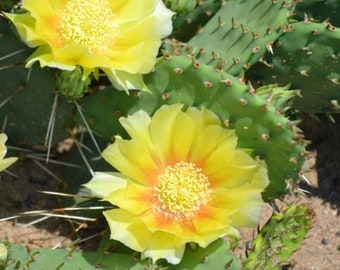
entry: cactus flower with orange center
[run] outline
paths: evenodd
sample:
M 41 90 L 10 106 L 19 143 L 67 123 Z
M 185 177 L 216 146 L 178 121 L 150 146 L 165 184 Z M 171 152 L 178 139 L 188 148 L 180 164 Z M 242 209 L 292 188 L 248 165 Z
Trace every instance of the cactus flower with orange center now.
M 4 170 L 14 163 L 17 159 L 16 157 L 4 158 L 7 152 L 7 147 L 6 149 L 5 143 L 7 139 L 7 135 L 3 133 L 1 133 L 0 136 L 0 171 L 2 171 Z
M 183 111 L 180 104 L 164 106 L 157 110 L 152 118 L 143 110 L 125 118 L 120 118 L 121 123 L 132 139 L 125 140 L 117 136 L 115 142 L 104 150 L 101 156 L 120 172 L 96 172 L 93 178 L 85 186 L 92 190 L 93 194 L 119 207 L 119 208 L 103 212 L 111 229 L 111 238 L 119 241 L 131 248 L 142 253 L 143 258 L 149 257 L 155 260 L 162 258 L 173 264 L 179 263 L 183 255 L 186 243 L 194 242 L 204 247 L 220 237 L 238 234 L 237 227 L 257 226 L 263 202 L 261 193 L 269 183 L 265 164 L 251 157 L 248 150 L 237 148 L 237 137 L 234 130 L 230 130 L 223 127 L 218 117 L 209 110 L 193 108 Z
M 154 65 L 157 53 L 161 43 L 161 39 L 170 34 L 172 30 L 172 23 L 171 18 L 173 14 L 170 10 L 166 8 L 161 0 L 32 0 L 22 0 L 22 8 L 28 12 L 21 14 L 6 14 L 16 27 L 21 37 L 29 46 L 39 48 L 28 58 L 27 67 L 38 61 L 42 67 L 47 66 L 71 71 L 80 65 L 84 70 L 85 78 L 92 72 L 97 72 L 99 68 L 104 71 L 115 86 L 121 89 L 146 89 L 141 75 L 150 72 Z

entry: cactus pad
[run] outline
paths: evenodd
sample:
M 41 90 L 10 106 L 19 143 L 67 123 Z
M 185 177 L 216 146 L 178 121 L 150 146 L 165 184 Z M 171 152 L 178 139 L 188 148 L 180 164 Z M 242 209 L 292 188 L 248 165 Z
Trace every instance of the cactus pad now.
M 55 92 L 56 74 L 54 69 L 42 69 L 36 66 L 28 69 L 24 67 L 25 60 L 30 53 L 30 49 L 16 38 L 10 28 L 10 25 L 4 18 L 0 17 L 0 75 L 1 79 L 0 92 L 0 124 L 5 126 L 5 131 L 11 140 L 15 141 L 19 145 L 34 148 L 44 148 L 44 143 L 54 101 L 55 97 Z M 57 143 L 69 136 L 67 129 L 72 123 L 72 105 L 60 98 L 58 101 L 54 129 L 59 131 L 53 135 L 53 143 Z
M 275 46 L 273 47 L 274 55 L 267 54 L 265 58 L 265 64 L 257 64 L 251 71 L 250 77 L 256 79 L 262 84 L 277 83 L 286 84 L 291 83 L 292 87 L 301 90 L 302 99 L 296 99 L 293 106 L 300 111 L 311 113 L 326 113 L 339 112 L 340 96 L 340 69 L 339 62 L 340 54 L 339 50 L 340 38 L 340 29 L 333 26 L 328 23 L 315 23 L 307 20 L 302 22 L 292 23 L 291 26 L 292 31 L 281 36 Z
M 1 261 L 0 267 L 6 267 L 5 270 L 24 269 L 48 269 L 71 270 L 79 269 L 83 270 L 92 269 L 112 269 L 123 270 L 130 269 L 138 270 L 183 269 L 204 270 L 215 269 L 238 270 L 239 266 L 237 258 L 230 251 L 227 244 L 221 238 L 211 244 L 205 249 L 199 247 L 194 250 L 188 246 L 186 250 L 184 258 L 179 265 L 171 265 L 162 260 L 156 262 L 152 262 L 148 259 L 142 261 L 138 253 L 123 247 L 116 247 L 111 244 L 108 250 L 93 252 L 84 252 L 66 249 L 46 249 L 36 248 L 32 249 L 20 245 L 7 243 L 2 244 L 9 256 Z
M 313 221 L 314 213 L 308 206 L 292 204 L 281 211 L 274 214 L 258 233 L 255 239 L 254 239 L 246 260 L 244 260 L 243 267 L 244 270 L 260 270 L 264 269 L 279 270 L 284 264 L 288 263 L 292 253 L 298 249 L 306 236 L 308 231 L 311 226 Z
M 185 54 L 191 53 L 203 63 L 209 64 L 225 71 L 233 75 L 238 75 L 243 69 L 247 69 L 257 61 L 266 52 L 271 49 L 273 42 L 288 28 L 288 19 L 295 5 L 287 1 L 279 1 L 263 0 L 240 1 L 232 0 L 225 3 L 214 16 L 193 38 L 189 40 L 187 46 L 183 48 Z M 173 47 L 173 53 L 179 54 L 180 48 L 175 44 L 170 44 L 169 48 Z

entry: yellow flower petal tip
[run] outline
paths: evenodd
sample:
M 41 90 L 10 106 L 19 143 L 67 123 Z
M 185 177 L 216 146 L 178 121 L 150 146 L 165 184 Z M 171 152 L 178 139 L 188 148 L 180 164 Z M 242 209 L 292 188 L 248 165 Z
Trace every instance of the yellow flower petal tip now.
M 42 67 L 47 66 L 67 70 L 72 70 L 79 66 L 94 72 L 98 69 L 102 69 L 108 76 L 115 86 L 122 90 L 133 89 L 145 90 L 145 86 L 141 81 L 141 75 L 150 72 L 155 64 L 156 58 L 162 39 L 172 32 L 172 17 L 174 13 L 165 7 L 162 0 L 70 0 L 22 0 L 22 8 L 28 12 L 21 14 L 5 14 L 15 25 L 22 39 L 29 47 L 39 47 L 28 59 L 27 67 L 38 61 Z
M 105 160 L 120 172 L 114 176 L 99 174 L 95 175 L 87 186 L 96 194 L 102 194 L 102 198 L 119 207 L 104 213 L 111 230 L 111 237 L 142 253 L 142 257 L 150 257 L 154 260 L 164 258 L 174 265 L 181 261 L 186 243 L 195 242 L 204 248 L 218 238 L 228 235 L 238 235 L 237 226 L 257 226 L 263 204 L 261 193 L 269 183 L 265 163 L 254 159 L 249 154 L 249 149 L 237 148 L 237 137 L 235 131 L 226 129 L 216 115 L 205 108 L 199 109 L 190 107 L 185 112 L 180 104 L 162 106 L 151 118 L 146 112 L 141 111 L 120 120 L 132 139 L 127 140 L 117 137 L 115 143 L 107 147 L 102 154 Z M 108 181 L 117 181 L 109 185 Z
M 0 136 L 0 171 L 2 171 L 6 169 L 16 161 L 17 159 L 16 157 L 4 158 L 7 152 L 7 147 L 6 149 L 5 143 L 7 140 L 7 135 L 3 133 L 1 133 Z

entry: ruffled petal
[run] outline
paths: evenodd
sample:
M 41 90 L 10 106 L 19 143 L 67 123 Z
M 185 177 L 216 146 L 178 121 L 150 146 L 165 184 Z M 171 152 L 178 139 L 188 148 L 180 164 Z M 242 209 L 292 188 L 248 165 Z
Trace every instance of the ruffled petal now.
M 16 162 L 18 158 L 14 157 L 9 157 L 11 158 L 6 158 L 0 161 L 0 171 L 2 171 L 6 169 L 10 166 L 15 162 Z
M 181 260 L 183 256 L 185 248 L 185 244 L 177 243 L 182 241 L 175 236 L 175 235 L 159 231 L 153 234 L 151 238 L 148 246 L 146 250 L 142 252 L 142 258 L 152 258 L 154 262 L 159 259 L 163 258 L 167 260 L 170 264 L 178 264 Z
M 6 149 L 5 143 L 7 140 L 8 139 L 6 134 L 2 133 L 0 135 L 0 171 L 2 171 L 6 169 L 16 161 L 17 159 L 16 157 L 4 158 L 7 152 L 7 147 Z
M 8 138 L 6 134 L 2 133 L 0 135 L 0 159 L 3 159 L 5 156 L 7 152 L 7 147 L 6 149 L 5 142 L 6 142 Z
M 169 156 L 171 156 L 177 161 L 184 160 L 188 160 L 191 153 L 193 143 L 196 135 L 195 128 L 195 124 L 189 116 L 184 113 L 180 111 L 176 118 L 174 120 L 172 128 L 172 132 L 169 139 L 170 139 L 169 143 L 170 151 Z
M 194 163 L 202 164 L 206 161 L 211 154 L 219 150 L 220 146 L 223 143 L 229 142 L 230 146 L 235 148 L 236 144 L 236 139 L 230 138 L 235 135 L 233 131 L 229 131 L 217 125 L 210 125 L 199 131 L 197 137 L 197 138 L 192 148 L 191 159 Z M 225 159 L 226 153 L 225 152 L 221 158 Z
M 15 25 L 21 38 L 25 41 L 28 46 L 33 47 L 39 46 L 45 44 L 45 41 L 41 39 L 40 35 L 34 31 L 35 24 L 36 22 L 34 18 L 28 13 L 19 15 L 7 13 L 4 13 Z
M 158 170 L 158 166 L 155 162 L 153 158 L 149 148 L 143 144 L 143 141 L 138 141 L 133 139 L 128 141 L 122 139 L 117 137 L 115 143 L 109 146 L 103 151 L 102 155 L 104 159 L 128 178 L 139 183 L 143 185 L 149 185 L 154 182 L 155 177 L 154 173 Z
M 198 109 L 194 107 L 190 107 L 186 112 L 193 120 L 197 126 L 197 130 L 201 131 L 202 130 L 212 125 L 221 126 L 221 122 L 220 121 L 216 114 L 203 107 L 199 110 Z
M 127 181 L 122 175 L 118 173 L 109 172 L 103 173 L 105 172 L 95 172 L 93 178 L 88 183 L 84 184 L 84 186 L 90 189 L 93 195 L 98 197 L 103 198 L 109 195 L 110 193 L 126 188 L 127 182 Z
M 109 4 L 111 9 L 114 13 L 119 14 L 119 21 L 122 25 L 122 23 L 132 22 L 145 17 L 150 16 L 155 9 L 156 5 L 159 0 L 145 0 L 143 1 L 143 5 L 136 5 L 136 1 L 126 0 L 109 0 L 110 4 Z
M 228 223 L 232 226 L 240 227 L 238 226 L 248 227 L 257 226 L 260 216 L 261 210 L 264 205 L 262 198 L 261 193 L 269 183 L 267 172 L 264 167 L 260 167 L 258 171 L 254 173 L 252 178 L 246 183 L 236 188 L 234 188 L 217 191 L 213 194 L 212 199 L 210 205 L 217 207 L 223 212 L 228 213 L 229 219 Z
M 123 71 L 107 68 L 103 68 L 101 69 L 105 72 L 113 86 L 118 90 L 123 90 L 127 92 L 128 92 L 128 90 L 138 89 L 138 90 L 150 92 L 150 91 L 143 81 L 142 75 L 138 74 L 134 74 Z
M 151 118 L 145 111 L 141 110 L 140 110 L 133 114 L 134 115 L 130 115 L 127 117 L 120 117 L 119 121 L 130 136 L 130 137 L 138 140 L 139 139 L 143 141 L 150 147 L 152 146 L 151 140 L 149 136 L 149 126 L 151 122 Z
M 121 242 L 127 246 L 137 251 L 141 252 L 145 250 L 148 246 L 150 242 L 152 236 L 151 232 L 147 229 L 146 225 L 138 218 L 127 211 L 120 209 L 114 209 L 103 212 L 110 228 L 111 235 L 111 239 L 113 239 Z
M 110 6 L 111 10 L 119 15 L 118 19 L 120 24 L 130 23 L 138 21 L 142 18 L 149 17 L 154 17 L 156 20 L 155 26 L 159 27 L 160 38 L 163 38 L 170 34 L 172 30 L 172 25 L 171 18 L 174 14 L 171 10 L 167 9 L 161 0 L 144 0 L 142 5 L 136 5 L 134 1 L 118 0 L 110 0 Z M 131 12 L 132 9 L 135 12 Z
M 158 152 L 160 157 L 163 157 L 164 164 L 171 164 L 178 161 L 172 155 L 172 143 L 174 134 L 178 131 L 173 128 L 176 123 L 177 119 L 182 112 L 182 104 L 176 104 L 171 106 L 163 106 L 153 115 L 151 124 L 150 125 L 150 136 L 153 143 Z M 185 126 L 180 128 L 185 129 Z M 166 120 L 166 126 L 164 124 Z M 190 136 L 189 134 L 186 135 Z
M 132 181 L 128 181 L 125 189 L 117 190 L 108 194 L 104 198 L 104 200 L 108 201 L 114 205 L 126 210 L 135 215 L 138 215 L 144 212 L 149 210 L 152 205 L 153 201 L 152 188 L 133 183 Z
M 237 143 L 237 138 L 238 137 L 234 136 L 232 137 L 227 139 L 222 142 L 215 148 L 214 148 L 208 156 L 207 155 L 205 161 L 202 165 L 202 168 L 205 174 L 208 176 L 213 173 L 217 171 L 223 170 L 226 166 L 230 166 L 234 164 L 234 157 L 237 150 L 235 150 Z M 229 174 L 224 174 L 227 175 Z

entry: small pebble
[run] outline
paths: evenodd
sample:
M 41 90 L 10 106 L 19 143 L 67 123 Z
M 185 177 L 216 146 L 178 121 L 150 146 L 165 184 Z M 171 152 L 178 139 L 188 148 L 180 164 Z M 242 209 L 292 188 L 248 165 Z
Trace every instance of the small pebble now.
M 321 242 L 324 246 L 325 245 L 329 244 L 330 241 L 329 241 L 328 237 L 324 237 Z

